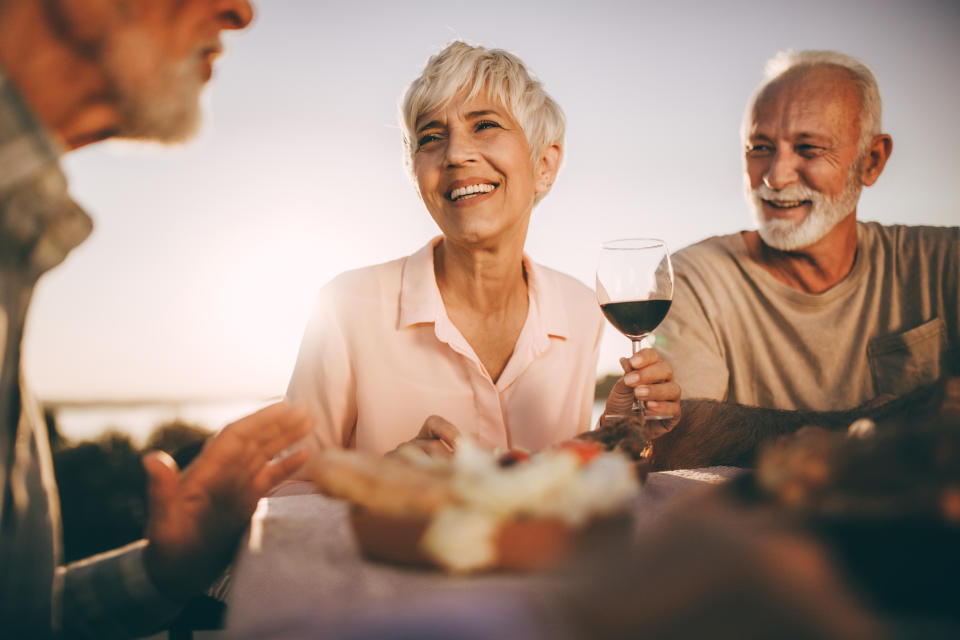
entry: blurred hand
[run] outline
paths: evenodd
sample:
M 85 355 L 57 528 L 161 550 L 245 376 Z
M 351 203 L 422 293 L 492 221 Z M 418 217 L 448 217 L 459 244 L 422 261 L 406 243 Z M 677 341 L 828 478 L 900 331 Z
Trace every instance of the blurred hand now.
M 604 415 L 627 415 L 631 413 L 634 398 L 646 403 L 647 410 L 660 415 L 675 416 L 670 420 L 661 420 L 646 422 L 651 437 L 656 437 L 672 429 L 679 420 L 681 388 L 675 381 L 672 367 L 665 361 L 661 360 L 659 353 L 654 349 L 643 349 L 629 358 L 621 358 L 620 362 L 625 374 L 614 386 L 607 400 Z
M 412 446 L 421 450 L 431 457 L 450 458 L 456 449 L 456 441 L 460 436 L 460 431 L 451 423 L 438 415 L 431 415 L 426 419 L 415 438 L 400 445 L 387 455 L 396 453 L 402 447 Z
M 233 557 L 238 543 L 260 498 L 304 464 L 308 454 L 302 450 L 276 461 L 273 457 L 308 434 L 313 422 L 307 411 L 279 402 L 227 426 L 207 442 L 198 457 L 180 473 L 172 457 L 162 452 L 153 452 L 144 456 L 144 465 L 148 475 L 148 513 L 146 535 L 149 542 L 145 554 L 145 564 L 150 577 L 161 592 L 174 599 L 182 599 L 201 592 L 220 574 Z

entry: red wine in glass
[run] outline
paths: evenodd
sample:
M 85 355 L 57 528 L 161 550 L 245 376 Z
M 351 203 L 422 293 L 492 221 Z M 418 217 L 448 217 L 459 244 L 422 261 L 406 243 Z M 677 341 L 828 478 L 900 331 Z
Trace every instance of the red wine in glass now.
M 640 340 L 651 333 L 662 321 L 667 316 L 672 300 L 656 299 L 618 302 L 610 302 L 600 305 L 602 311 L 607 320 L 624 335 L 633 340 Z
M 603 244 L 597 271 L 597 296 L 602 312 L 609 322 L 632 341 L 632 349 L 634 354 L 640 350 L 642 343 L 665 318 L 670 308 L 673 294 L 673 273 L 668 249 L 662 240 L 647 238 L 634 238 L 610 241 Z M 656 415 L 645 411 L 645 407 L 635 399 L 633 411 L 649 419 L 672 419 L 672 416 Z

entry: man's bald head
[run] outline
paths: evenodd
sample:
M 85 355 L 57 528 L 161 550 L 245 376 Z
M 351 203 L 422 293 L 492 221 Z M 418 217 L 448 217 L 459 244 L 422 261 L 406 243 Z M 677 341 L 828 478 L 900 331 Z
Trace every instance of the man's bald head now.
M 839 89 L 844 90 L 851 88 L 856 91 L 859 99 L 858 119 L 859 127 L 858 150 L 861 155 L 865 152 L 874 138 L 881 133 L 881 119 L 882 105 L 877 82 L 871 70 L 860 60 L 839 52 L 824 50 L 810 50 L 794 51 L 790 50 L 778 53 L 766 62 L 764 73 L 764 80 L 757 86 L 747 103 L 741 130 L 741 140 L 746 140 L 757 100 L 772 85 L 794 81 L 802 77 L 809 77 L 809 72 L 816 70 L 835 73 Z

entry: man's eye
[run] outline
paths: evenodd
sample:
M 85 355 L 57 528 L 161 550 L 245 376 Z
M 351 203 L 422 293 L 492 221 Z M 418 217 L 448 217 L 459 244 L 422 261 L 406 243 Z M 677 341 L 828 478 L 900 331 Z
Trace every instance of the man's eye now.
M 802 144 L 796 146 L 797 153 L 803 156 L 808 157 L 819 155 L 823 150 L 823 148 L 815 145 L 806 144 Z
M 773 152 L 772 146 L 763 144 L 755 144 L 746 146 L 746 152 L 748 156 L 752 156 L 754 157 L 759 156 L 766 155 Z

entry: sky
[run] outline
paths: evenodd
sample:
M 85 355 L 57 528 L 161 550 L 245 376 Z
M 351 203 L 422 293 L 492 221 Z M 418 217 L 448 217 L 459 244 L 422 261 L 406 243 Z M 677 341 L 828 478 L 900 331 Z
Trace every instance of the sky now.
M 262 0 L 249 30 L 224 35 L 227 49 L 204 96 L 206 118 L 202 134 L 188 145 L 171 148 L 108 142 L 71 152 L 64 161 L 73 194 L 95 219 L 95 233 L 60 266 L 41 280 L 31 309 L 24 353 L 27 376 L 41 399 L 141 399 L 269 397 L 284 391 L 317 290 L 339 272 L 408 255 L 438 233 L 404 169 L 397 117 L 398 100 L 429 57 L 453 39 L 510 50 L 521 57 L 566 112 L 565 162 L 553 190 L 535 210 L 525 248 L 533 260 L 571 274 L 592 287 L 600 243 L 618 237 L 659 236 L 674 250 L 708 237 L 753 226 L 743 198 L 739 126 L 747 96 L 762 77 L 764 61 L 781 49 L 830 48 L 860 57 L 875 71 L 884 104 L 883 129 L 894 137 L 893 153 L 878 183 L 863 192 L 857 217 L 887 223 L 957 225 L 960 219 L 953 187 L 960 172 L 960 3 L 954 0 L 782 1 L 535 2 L 490 0 L 477 2 Z M 609 328 L 601 351 L 600 372 L 616 370 L 618 357 L 630 351 L 628 340 Z

